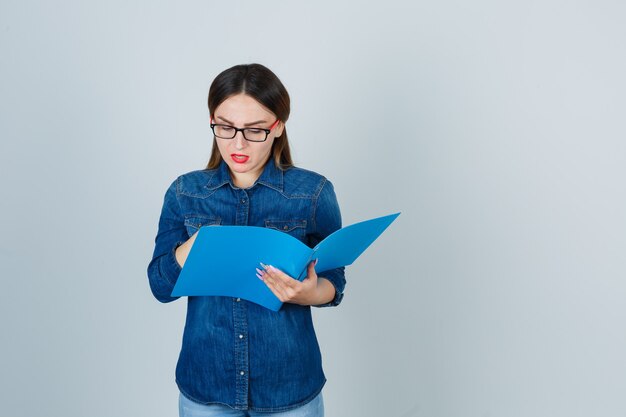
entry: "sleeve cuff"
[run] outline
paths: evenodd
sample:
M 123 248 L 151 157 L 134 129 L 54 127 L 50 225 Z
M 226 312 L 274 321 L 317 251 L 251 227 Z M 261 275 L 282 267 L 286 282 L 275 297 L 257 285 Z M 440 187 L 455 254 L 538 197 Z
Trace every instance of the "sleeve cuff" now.
M 169 252 L 164 258 L 161 264 L 162 270 L 163 275 L 169 283 L 173 285 L 175 284 L 182 269 L 182 268 L 178 263 L 176 259 L 175 252 L 178 247 L 185 242 L 178 241 L 174 247 Z
M 330 302 L 322 304 L 314 305 L 314 307 L 329 307 L 338 306 L 341 302 L 344 296 L 343 291 L 344 287 L 345 289 L 344 267 L 336 269 L 322 272 L 318 274 L 321 277 L 326 279 L 331 282 L 335 289 L 335 297 Z

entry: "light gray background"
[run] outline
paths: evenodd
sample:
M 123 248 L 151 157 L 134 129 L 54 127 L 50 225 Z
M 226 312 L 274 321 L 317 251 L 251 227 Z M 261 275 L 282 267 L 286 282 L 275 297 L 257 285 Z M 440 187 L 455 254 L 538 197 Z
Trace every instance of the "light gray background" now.
M 0 370 L 0 414 L 7 416 L 174 416 L 178 412 L 174 370 L 181 340 L 186 303 L 159 304 L 151 295 L 146 276 L 164 193 L 175 176 L 205 166 L 210 148 L 206 95 L 211 81 L 219 72 L 235 64 L 259 62 L 271 68 L 283 81 L 292 96 L 292 116 L 287 125 L 297 164 L 326 175 L 335 184 L 345 224 L 396 211 L 404 213 L 355 265 L 347 269 L 346 297 L 339 308 L 314 311 L 328 382 L 324 390 L 327 416 L 626 416 L 626 257 L 626 193 L 624 3 L 616 1 L 476 1 L 294 2 L 282 1 L 108 2 L 2 0 L 0 7 L 0 115 L 2 194 L 0 214 L 2 280 Z

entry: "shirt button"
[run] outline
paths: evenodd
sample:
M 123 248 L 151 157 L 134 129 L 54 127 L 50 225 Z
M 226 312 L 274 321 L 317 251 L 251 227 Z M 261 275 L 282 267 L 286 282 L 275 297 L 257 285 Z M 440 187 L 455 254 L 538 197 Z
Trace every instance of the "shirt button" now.
M 240 375 L 244 376 L 243 375 L 245 374 L 244 371 L 240 371 Z
M 286 224 L 283 228 L 283 230 L 288 230 L 288 226 Z
M 246 201 L 246 199 L 243 199 L 241 200 L 242 204 L 246 204 L 247 199 Z
M 241 333 L 239 336 L 240 340 L 241 339 L 244 337 Z
M 237 298 L 236 301 L 239 302 L 242 300 L 239 298 Z

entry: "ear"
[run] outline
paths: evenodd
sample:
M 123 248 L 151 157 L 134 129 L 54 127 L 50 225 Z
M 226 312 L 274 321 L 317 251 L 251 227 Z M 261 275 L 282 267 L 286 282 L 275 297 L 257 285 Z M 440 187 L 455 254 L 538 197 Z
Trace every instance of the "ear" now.
M 277 124 L 276 129 L 276 137 L 278 137 L 282 135 L 285 126 L 283 122 L 281 121 Z

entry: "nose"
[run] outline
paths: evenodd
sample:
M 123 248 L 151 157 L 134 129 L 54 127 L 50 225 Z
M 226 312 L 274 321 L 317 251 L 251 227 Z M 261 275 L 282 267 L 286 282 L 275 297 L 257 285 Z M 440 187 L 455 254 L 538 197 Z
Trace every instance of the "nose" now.
M 243 135 L 243 132 L 239 131 L 238 131 L 233 139 L 235 147 L 239 150 L 244 148 L 246 146 L 247 142 Z

